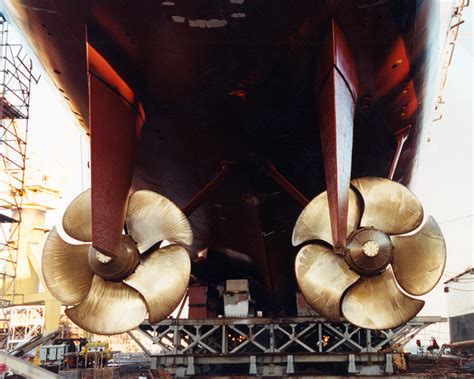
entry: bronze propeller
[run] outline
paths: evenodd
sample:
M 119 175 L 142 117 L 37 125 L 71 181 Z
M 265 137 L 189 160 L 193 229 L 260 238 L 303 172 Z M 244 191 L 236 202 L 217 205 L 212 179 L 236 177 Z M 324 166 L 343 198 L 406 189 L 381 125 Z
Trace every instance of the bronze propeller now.
M 441 276 L 446 262 L 446 247 L 441 231 L 434 218 L 430 216 L 418 231 L 423 219 L 423 210 L 420 202 L 410 191 L 400 184 L 386 179 L 369 177 L 353 180 L 349 196 L 349 204 L 347 232 L 349 236 L 344 254 L 337 254 L 332 246 L 331 226 L 326 192 L 319 195 L 308 204 L 299 217 L 293 230 L 293 242 L 295 246 L 305 243 L 296 257 L 295 272 L 300 289 L 309 304 L 320 314 L 330 320 L 337 322 L 344 316 L 351 323 L 369 329 L 386 329 L 398 326 L 410 320 L 421 310 L 425 302 L 406 294 L 418 296 L 425 294 L 435 287 Z
M 64 304 L 74 306 L 65 310 L 68 317 L 80 327 L 91 332 L 101 334 L 117 334 L 133 329 L 148 315 L 150 322 L 159 322 L 170 314 L 178 305 L 185 293 L 190 275 L 190 259 L 184 246 L 192 245 L 192 231 L 184 214 L 168 199 L 154 192 L 142 190 L 130 195 L 126 217 L 127 234 L 123 234 L 121 250 L 117 258 L 111 258 L 95 250 L 90 243 L 75 245 L 65 242 L 54 227 L 48 237 L 43 251 L 42 268 L 46 284 L 51 293 Z M 79 195 L 67 208 L 63 217 L 63 228 L 68 235 L 83 242 L 92 241 L 91 224 L 91 198 L 89 190 Z M 165 240 L 171 243 L 165 247 L 156 247 L 159 242 Z

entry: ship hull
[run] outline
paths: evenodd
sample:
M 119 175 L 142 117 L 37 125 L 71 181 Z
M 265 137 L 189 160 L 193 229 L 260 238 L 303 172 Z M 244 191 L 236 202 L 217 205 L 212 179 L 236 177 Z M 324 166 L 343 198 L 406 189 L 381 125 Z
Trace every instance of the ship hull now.
M 132 189 L 151 189 L 168 197 L 184 209 L 194 196 L 218 175 L 224 161 L 229 169 L 189 217 L 195 238 L 190 254 L 194 262 L 194 279 L 199 282 L 216 284 L 227 278 L 247 278 L 266 314 L 295 314 L 295 283 L 293 264 L 297 250 L 291 244 L 292 228 L 303 206 L 269 174 L 271 164 L 305 197 L 311 199 L 326 188 L 318 111 L 316 104 L 317 73 L 322 60 L 323 43 L 332 21 L 336 21 L 347 41 L 357 69 L 358 85 L 353 128 L 352 177 L 372 176 L 387 177 L 397 152 L 397 132 L 410 130 L 393 178 L 407 186 L 411 183 L 430 119 L 436 86 L 438 23 L 437 3 L 432 1 L 303 1 L 253 2 L 175 4 L 171 7 L 158 2 L 127 2 L 107 1 L 71 2 L 58 1 L 7 3 L 11 15 L 25 32 L 34 50 L 85 130 L 89 130 L 89 99 L 87 69 L 86 42 L 93 46 L 133 90 L 145 108 L 146 120 L 142 130 L 133 176 Z M 204 255 L 208 258 L 204 265 L 199 258 Z

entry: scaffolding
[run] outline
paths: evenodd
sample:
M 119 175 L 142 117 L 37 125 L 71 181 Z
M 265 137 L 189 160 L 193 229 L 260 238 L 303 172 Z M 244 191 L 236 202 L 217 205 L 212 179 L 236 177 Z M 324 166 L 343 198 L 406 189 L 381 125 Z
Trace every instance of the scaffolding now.
M 463 15 L 465 8 L 469 6 L 470 0 L 459 0 L 454 8 L 450 21 L 449 28 L 446 37 L 446 47 L 442 57 L 439 90 L 436 98 L 435 111 L 433 122 L 440 121 L 443 117 L 441 109 L 445 102 L 444 96 L 448 77 L 449 69 L 452 63 L 455 49 L 459 33 L 460 27 L 465 21 Z
M 15 298 L 15 280 L 17 273 L 18 242 L 20 238 L 20 225 L 22 221 L 21 213 L 23 198 L 25 191 L 25 175 L 30 95 L 32 82 L 37 81 L 34 77 L 32 71 L 32 62 L 21 45 L 9 43 L 9 28 L 6 19 L 0 13 L 0 93 L 1 97 L 0 108 L 0 225 L 1 229 L 0 244 L 0 348 L 6 347 L 8 343 L 8 335 L 11 335 L 10 325 L 11 307 Z

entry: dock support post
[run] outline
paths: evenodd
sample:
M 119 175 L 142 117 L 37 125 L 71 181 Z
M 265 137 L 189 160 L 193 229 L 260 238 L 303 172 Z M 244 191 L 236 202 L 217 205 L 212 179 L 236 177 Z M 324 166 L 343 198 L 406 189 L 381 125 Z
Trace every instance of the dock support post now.
M 386 358 L 385 373 L 390 374 L 394 373 L 393 361 L 393 357 L 392 354 L 386 354 Z
M 187 364 L 186 375 L 195 375 L 194 361 L 194 357 L 193 356 L 189 356 L 187 360 Z
M 295 370 L 294 371 L 294 366 L 293 355 L 287 355 L 287 361 L 286 374 L 294 374 Z
M 257 374 L 256 357 L 257 356 L 250 356 L 250 361 L 249 374 Z
M 355 355 L 353 354 L 349 354 L 349 358 L 348 373 L 356 373 L 357 371 L 355 361 Z

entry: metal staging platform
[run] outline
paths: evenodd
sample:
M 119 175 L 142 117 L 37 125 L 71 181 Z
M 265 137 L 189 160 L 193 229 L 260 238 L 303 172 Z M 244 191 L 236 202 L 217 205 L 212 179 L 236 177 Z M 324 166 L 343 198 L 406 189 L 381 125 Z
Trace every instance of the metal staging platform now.
M 345 373 L 365 372 L 370 373 L 393 373 L 403 347 L 419 332 L 430 324 L 447 321 L 440 317 L 416 317 L 408 323 L 393 329 L 374 331 L 363 329 L 346 322 L 333 323 L 321 318 L 304 317 L 275 319 L 254 317 L 254 318 L 169 319 L 157 324 L 142 323 L 139 329 L 130 333 L 138 343 L 145 336 L 148 343 L 141 344 L 147 354 L 152 357 L 152 368 L 164 367 L 178 377 L 199 374 L 235 374 L 284 375 L 301 373 L 313 369 L 319 372 L 330 366 L 332 371 L 336 365 Z

